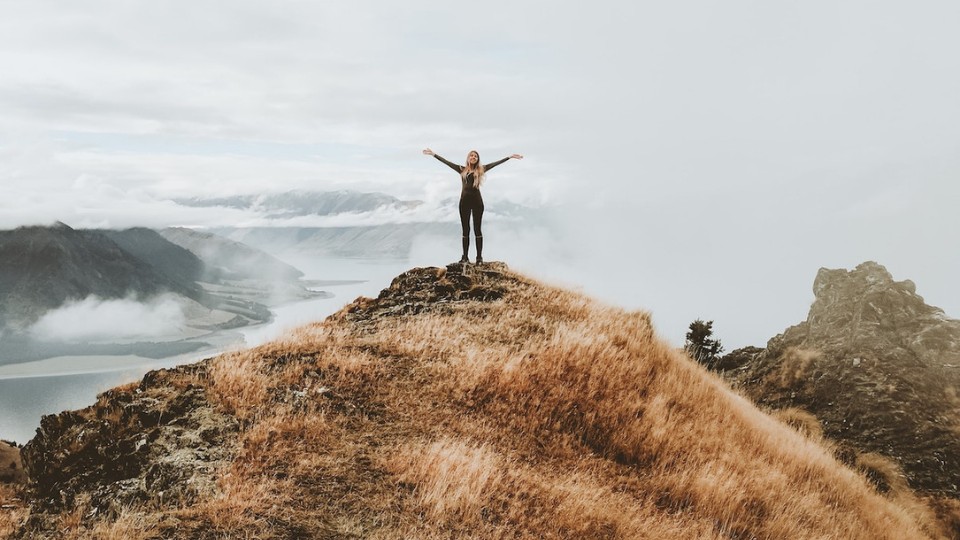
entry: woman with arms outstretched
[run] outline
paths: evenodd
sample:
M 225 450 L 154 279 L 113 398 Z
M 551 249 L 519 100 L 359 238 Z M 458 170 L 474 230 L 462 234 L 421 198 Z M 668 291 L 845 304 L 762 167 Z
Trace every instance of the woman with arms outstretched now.
M 427 148 L 423 150 L 423 154 L 434 157 L 448 166 L 459 174 L 461 178 L 462 188 L 459 208 L 462 230 L 462 242 L 463 252 L 460 262 L 465 263 L 469 262 L 468 258 L 469 240 L 469 221 L 472 213 L 477 249 L 477 264 L 483 264 L 482 254 L 483 240 L 481 227 L 484 205 L 479 189 L 485 177 L 485 172 L 494 167 L 511 159 L 522 159 L 523 155 L 515 154 L 489 164 L 482 165 L 477 151 L 471 150 L 467 156 L 466 165 L 459 165 L 449 161 Z

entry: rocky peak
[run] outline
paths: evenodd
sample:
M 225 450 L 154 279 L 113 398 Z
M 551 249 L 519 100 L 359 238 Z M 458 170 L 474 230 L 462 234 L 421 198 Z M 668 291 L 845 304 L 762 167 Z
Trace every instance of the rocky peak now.
M 851 285 L 857 284 L 869 286 L 876 284 L 887 286 L 894 284 L 892 275 L 881 265 L 872 261 L 868 261 L 859 265 L 853 270 L 820 268 L 814 282 L 813 291 L 819 300 L 823 291 L 836 290 L 849 290 Z
M 949 319 L 941 309 L 926 304 L 911 280 L 896 281 L 884 266 L 869 260 L 852 270 L 820 268 L 813 285 L 814 298 L 807 319 L 771 339 L 764 350 L 734 351 L 720 363 L 729 378 L 740 384 L 753 399 L 762 404 L 779 408 L 799 407 L 815 414 L 824 426 L 824 433 L 860 451 L 878 452 L 899 461 L 914 488 L 960 496 L 960 401 L 956 397 L 960 384 L 960 320 Z
M 859 265 L 853 270 L 820 268 L 812 287 L 816 298 L 811 307 L 806 321 L 788 330 L 768 343 L 768 348 L 781 353 L 786 346 L 838 351 L 845 350 L 865 350 L 906 361 L 918 361 L 929 364 L 944 363 L 957 363 L 960 359 L 960 321 L 949 319 L 941 309 L 926 304 L 923 298 L 917 294 L 915 285 L 911 280 L 895 281 L 886 268 L 875 262 L 869 261 Z

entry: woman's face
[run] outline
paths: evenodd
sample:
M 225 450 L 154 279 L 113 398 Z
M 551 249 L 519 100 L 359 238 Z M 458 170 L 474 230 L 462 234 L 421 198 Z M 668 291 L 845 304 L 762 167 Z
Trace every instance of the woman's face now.
M 478 153 L 474 151 L 471 151 L 468 155 L 467 159 L 467 163 L 470 165 L 474 165 L 478 163 L 479 159 Z

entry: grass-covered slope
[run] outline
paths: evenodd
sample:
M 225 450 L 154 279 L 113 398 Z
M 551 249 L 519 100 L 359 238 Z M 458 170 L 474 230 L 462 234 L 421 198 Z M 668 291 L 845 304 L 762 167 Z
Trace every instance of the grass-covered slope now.
M 17 516 L 19 534 L 26 537 L 181 538 L 628 538 L 901 539 L 946 537 L 922 502 L 906 493 L 883 497 L 861 476 L 836 462 L 826 447 L 764 414 L 655 335 L 648 314 L 609 307 L 576 293 L 546 286 L 497 265 L 416 269 L 400 276 L 376 299 L 359 299 L 325 321 L 306 326 L 271 344 L 214 358 L 200 365 L 149 375 L 141 384 L 110 391 L 93 408 L 46 419 L 40 433 L 22 452 L 33 481 L 31 514 Z M 85 475 L 100 454 L 125 465 L 123 473 Z

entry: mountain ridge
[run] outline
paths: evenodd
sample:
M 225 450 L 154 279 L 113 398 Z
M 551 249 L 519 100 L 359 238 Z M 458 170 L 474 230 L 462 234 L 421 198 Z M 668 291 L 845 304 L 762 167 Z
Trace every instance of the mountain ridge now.
M 648 312 L 625 312 L 572 292 L 546 286 L 495 263 L 413 269 L 400 275 L 375 298 L 359 298 L 330 317 L 256 349 L 229 353 L 190 366 L 153 372 L 140 382 L 106 392 L 92 408 L 45 417 L 37 436 L 22 449 L 34 511 L 14 521 L 20 538 L 46 538 L 68 523 L 70 535 L 119 535 L 129 538 L 208 538 L 242 534 L 266 538 L 463 538 L 542 537 L 565 538 L 802 538 L 872 539 L 950 538 L 950 533 L 923 499 L 904 489 L 879 493 L 863 475 L 840 464 L 814 433 L 805 436 L 766 415 L 698 365 L 655 336 Z

